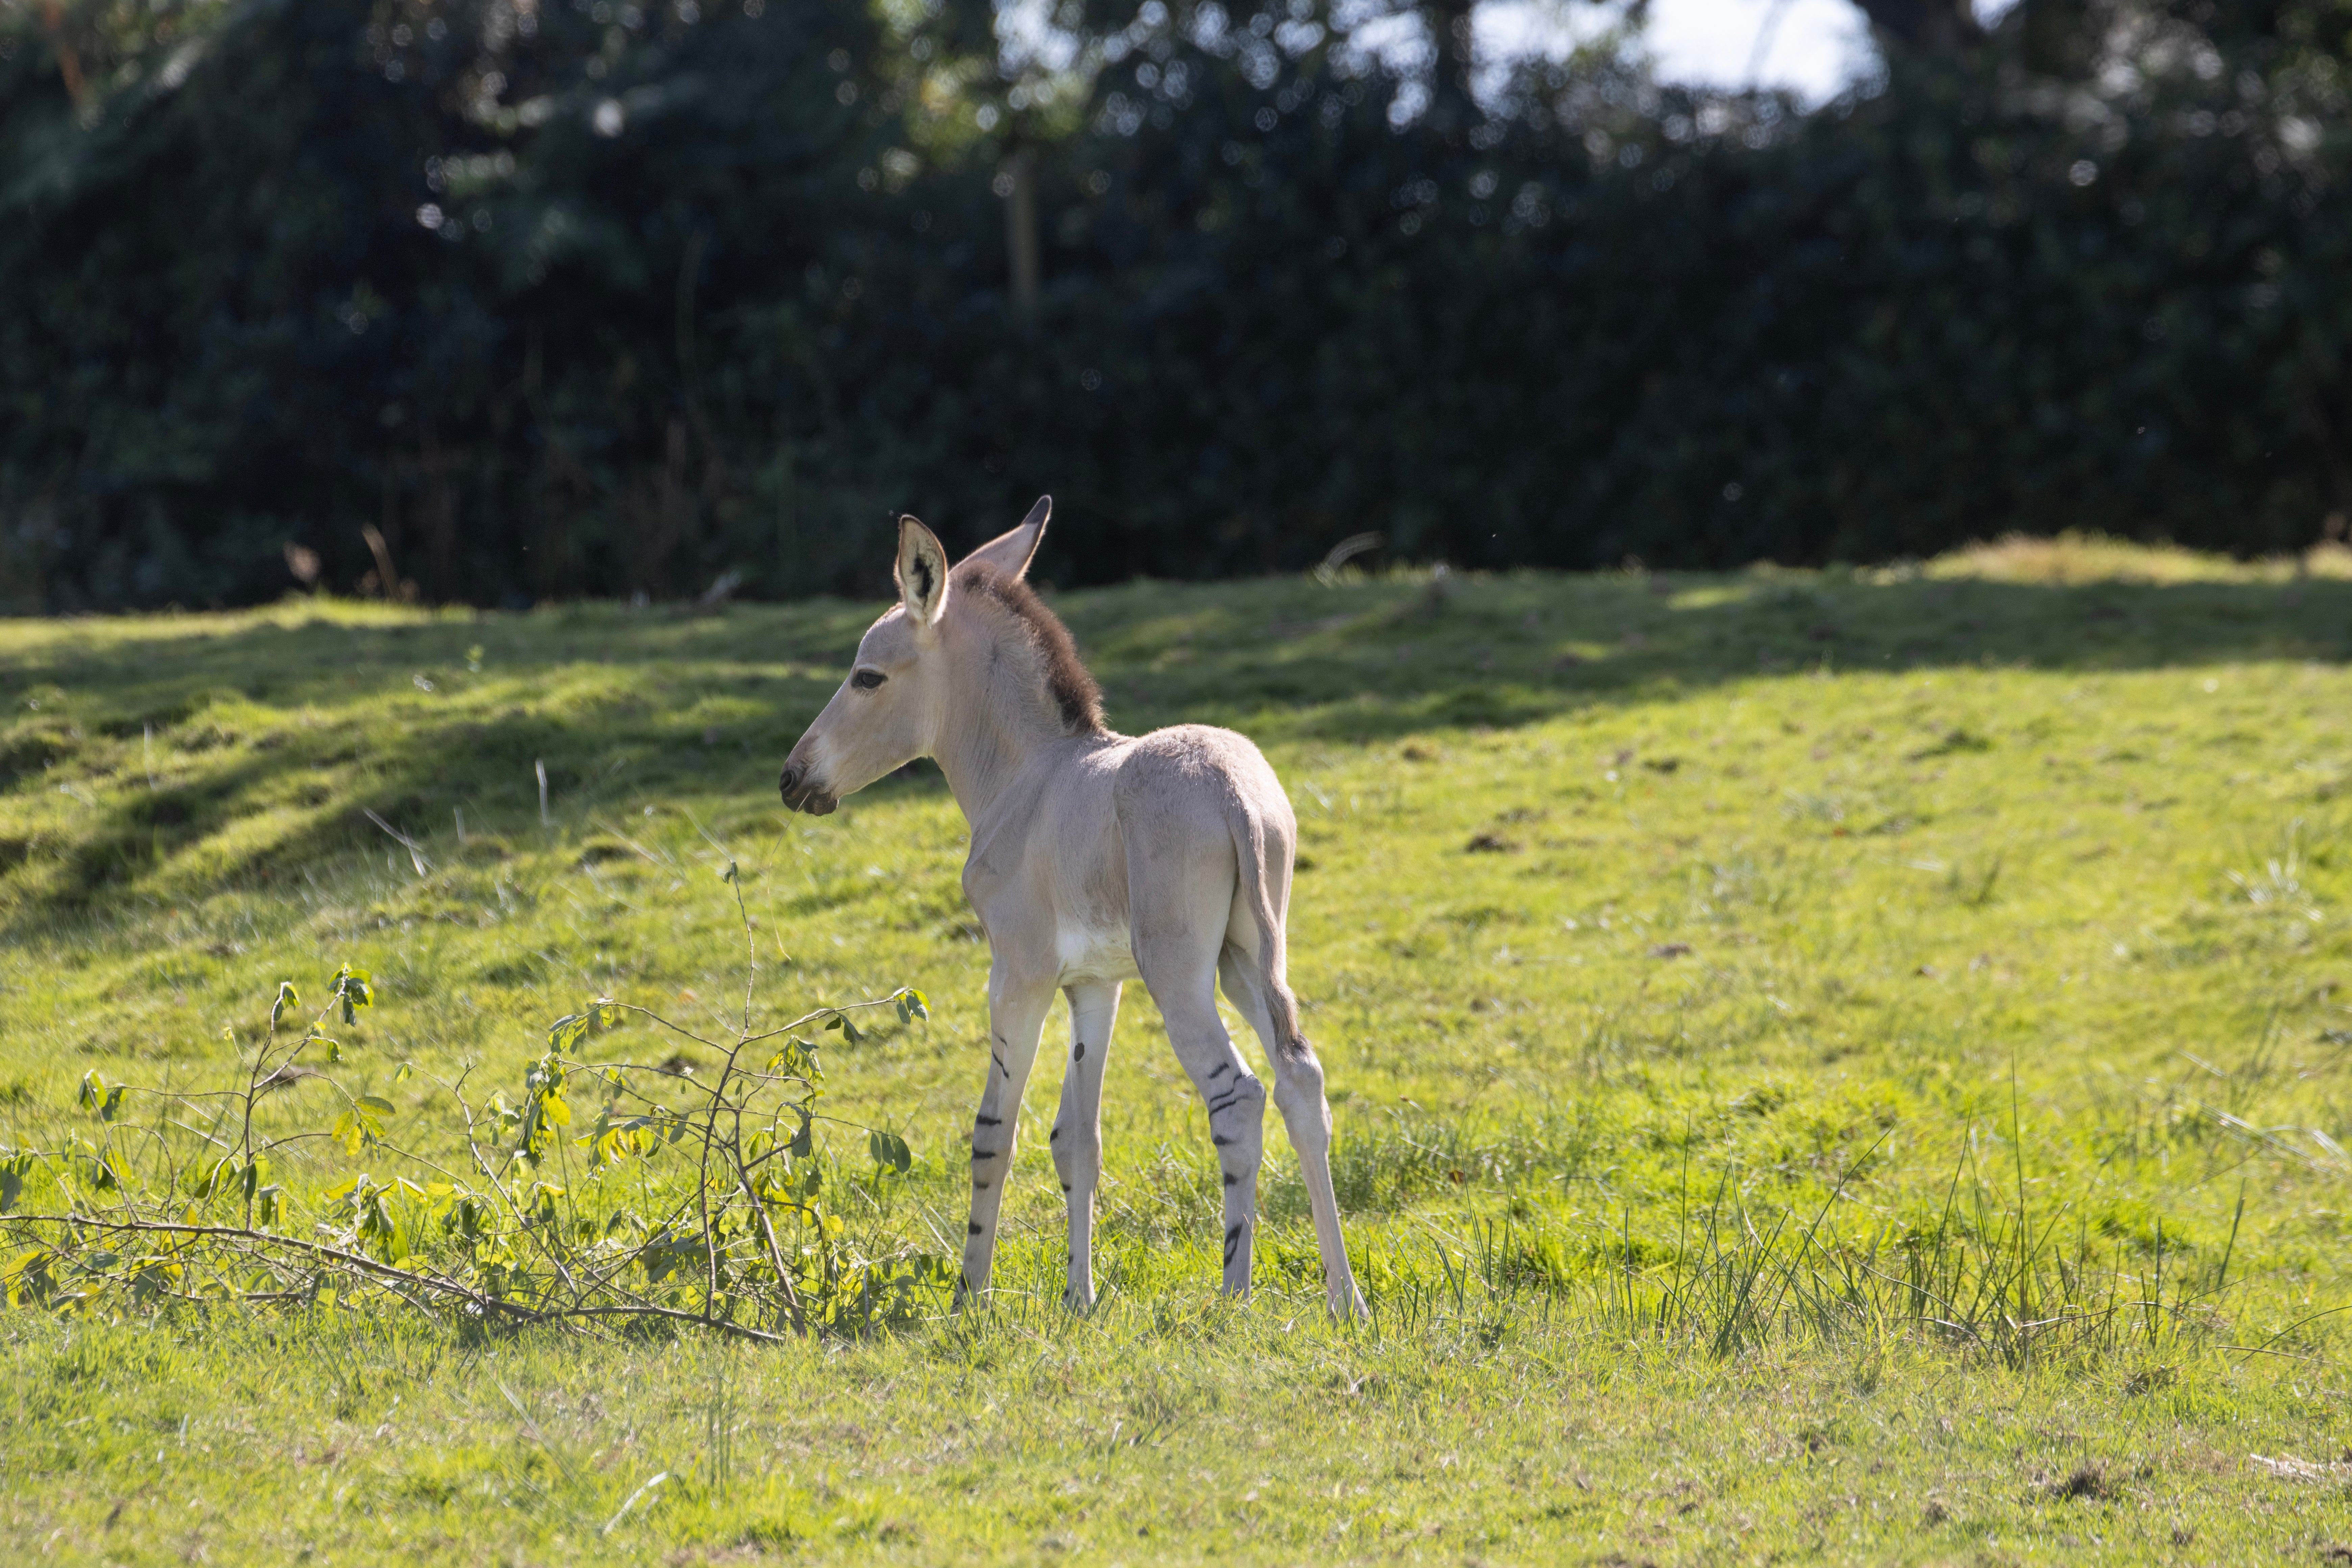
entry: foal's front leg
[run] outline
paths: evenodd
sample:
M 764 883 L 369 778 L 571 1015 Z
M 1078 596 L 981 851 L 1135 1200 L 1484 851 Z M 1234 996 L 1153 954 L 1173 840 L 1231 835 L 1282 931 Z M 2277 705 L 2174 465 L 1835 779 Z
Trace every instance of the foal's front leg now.
M 1117 982 L 1086 982 L 1066 987 L 1072 1026 L 1071 1057 L 1064 1077 L 1061 1108 L 1051 1134 L 1054 1159 L 1067 1205 L 1069 1245 L 1065 1305 L 1079 1311 L 1091 1308 L 1095 1300 L 1091 1264 L 1093 1200 L 1101 1172 L 1100 1103 L 1104 1068 L 1121 989 Z
M 1004 1188 L 1011 1173 L 1022 1099 L 1037 1054 L 1042 1027 L 1055 991 L 1050 974 L 1041 981 L 1012 974 L 1001 962 L 992 971 L 990 988 L 991 1025 L 988 1076 L 976 1115 L 972 1144 L 972 1199 L 957 1302 L 982 1297 L 988 1290 Z

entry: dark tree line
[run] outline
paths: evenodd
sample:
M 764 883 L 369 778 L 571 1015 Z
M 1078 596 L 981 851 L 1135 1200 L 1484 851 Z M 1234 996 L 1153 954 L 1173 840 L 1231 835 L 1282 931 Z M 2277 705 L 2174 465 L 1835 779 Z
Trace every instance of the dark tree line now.
M 1610 47 L 1519 69 L 1499 95 L 1471 95 L 1466 0 L 1420 8 L 1433 62 L 1398 75 L 1348 52 L 1312 0 L 1264 10 L 1073 0 L 1059 18 L 1085 47 L 1066 69 L 1003 72 L 986 5 L 955 0 L 900 21 L 833 0 L 174 0 L 0 8 L 0 605 L 32 610 L 275 597 L 312 552 L 326 584 L 490 604 L 585 594 L 696 595 L 725 573 L 759 595 L 869 588 L 887 517 L 903 508 L 971 540 L 1054 491 L 1057 581 L 1292 569 L 1363 528 L 1407 555 L 1473 564 L 1720 564 L 1897 557 L 2006 530 L 2097 529 L 2252 552 L 2307 543 L 2352 510 L 2346 90 L 2352 6 L 2310 0 L 2026 0 L 1988 31 L 1953 0 L 1868 0 L 1888 61 L 1884 84 L 1810 113 L 1776 94 L 1702 94 L 1658 86 Z

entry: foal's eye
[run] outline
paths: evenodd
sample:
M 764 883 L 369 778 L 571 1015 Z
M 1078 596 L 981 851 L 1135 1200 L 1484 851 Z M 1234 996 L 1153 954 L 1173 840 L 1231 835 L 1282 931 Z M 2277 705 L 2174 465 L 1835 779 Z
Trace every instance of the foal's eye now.
M 856 672 L 852 679 L 852 685 L 862 690 L 872 690 L 882 685 L 887 678 L 882 672 L 871 669 L 862 669 Z

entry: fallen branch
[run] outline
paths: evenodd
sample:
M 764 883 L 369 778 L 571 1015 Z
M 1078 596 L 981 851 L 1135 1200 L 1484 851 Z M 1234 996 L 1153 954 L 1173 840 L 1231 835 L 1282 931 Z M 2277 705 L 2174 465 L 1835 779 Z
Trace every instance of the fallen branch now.
M 33 1148 L 0 1148 L 0 1235 L 21 1245 L 0 1280 L 8 1302 L 83 1310 L 123 1293 L 148 1306 L 195 1300 L 264 1305 L 316 1299 L 325 1274 L 413 1310 L 590 1331 L 595 1323 L 653 1321 L 763 1343 L 907 1320 L 919 1293 L 952 1284 L 953 1266 L 936 1255 L 862 1256 L 826 1199 L 828 1158 L 817 1128 L 845 1125 L 815 1110 L 824 1081 L 818 1046 L 795 1031 L 859 1042 L 858 1014 L 892 1006 L 902 1023 L 929 1014 L 919 992 L 811 1011 L 777 1031 L 752 1028 L 750 994 L 732 1040 L 705 1038 L 650 1011 L 604 998 L 555 1022 L 515 1098 L 470 1096 L 467 1079 L 427 1080 L 457 1108 L 466 1155 L 442 1163 L 389 1135 L 393 1101 L 346 1088 L 331 1070 L 345 1052 L 321 1027 L 374 1001 L 370 977 L 346 965 L 334 975 L 325 1006 L 306 1028 L 286 1020 L 296 988 L 278 984 L 259 1044 L 238 1065 L 235 1089 L 158 1089 L 84 1076 L 78 1102 L 97 1124 L 90 1135 L 66 1131 Z M 582 1042 L 643 1018 L 715 1051 L 723 1064 L 709 1083 L 621 1060 L 583 1060 Z M 256 1107 L 277 1088 L 317 1079 L 332 1090 L 332 1125 L 266 1131 Z M 322 1143 L 391 1164 L 389 1179 L 362 1172 L 325 1191 L 273 1181 L 278 1161 L 312 1165 Z M 897 1134 L 862 1128 L 877 1182 L 905 1175 L 913 1157 Z M 369 816 L 427 866 L 421 848 L 371 812 Z M 289 1234 L 296 1209 L 309 1210 L 316 1235 Z M 418 1246 L 425 1226 L 436 1224 L 446 1243 Z

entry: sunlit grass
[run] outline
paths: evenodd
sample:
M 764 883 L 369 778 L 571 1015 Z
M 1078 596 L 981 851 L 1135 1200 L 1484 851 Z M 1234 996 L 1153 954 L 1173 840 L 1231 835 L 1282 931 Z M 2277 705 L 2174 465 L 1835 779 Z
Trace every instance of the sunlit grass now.
M 2321 543 L 2299 557 L 2272 557 L 2249 562 L 2172 546 L 2146 546 L 2099 535 L 2068 535 L 2054 539 L 2012 535 L 1955 551 L 1928 564 L 1926 572 L 1932 577 L 1968 578 L 2057 587 L 2114 582 L 2157 585 L 2198 583 L 2275 584 L 2305 578 L 2352 579 L 2352 549 L 2338 542 Z
M 484 1340 L 323 1312 L 151 1326 L 10 1318 L 5 1542 L 111 1561 L 591 1553 L 1030 1558 L 1043 1555 L 1686 1560 L 1804 1552 L 1832 1559 L 2306 1555 L 2343 1538 L 2340 1486 L 2278 1480 L 2247 1454 L 2334 1460 L 2351 1441 L 2342 1357 L 2352 1132 L 2351 586 L 2319 558 L 2304 574 L 2078 542 L 1990 546 L 1904 573 L 1150 584 L 1058 597 L 1125 730 L 1190 718 L 1236 724 L 1267 747 L 1302 818 L 1292 973 L 1334 1089 L 1337 1181 L 1378 1324 L 1347 1334 L 1320 1322 L 1303 1200 L 1273 1128 L 1255 1305 L 1214 1300 L 1217 1186 L 1199 1102 L 1130 986 L 1108 1083 L 1098 1317 L 1059 1313 L 1060 1200 L 1044 1149 L 1054 1069 L 1031 1086 L 993 1317 L 879 1344 L 741 1357 L 697 1345 Z M 720 868 L 741 866 L 768 1012 L 923 987 L 932 1023 L 884 1030 L 831 1064 L 836 1110 L 905 1131 L 919 1154 L 913 1182 L 860 1199 L 863 1234 L 904 1244 L 961 1232 L 964 1139 L 982 1066 L 984 951 L 957 888 L 963 826 L 932 770 L 881 785 L 822 821 L 781 815 L 772 777 L 794 734 L 836 682 L 872 606 L 827 605 L 700 616 L 594 605 L 480 618 L 299 601 L 250 616 L 0 624 L 0 1141 L 34 1144 L 68 1124 L 79 1077 L 175 1084 L 225 1072 L 282 977 L 315 984 L 346 959 L 374 971 L 383 1001 L 346 1039 L 352 1085 L 392 1098 L 419 1147 L 455 1136 L 398 1064 L 509 1084 L 556 1016 L 604 993 L 692 1018 L 741 1007 L 743 938 Z M 297 1176 L 316 1190 L 349 1169 L 338 1152 Z M 416 841 L 425 872 L 363 810 Z

